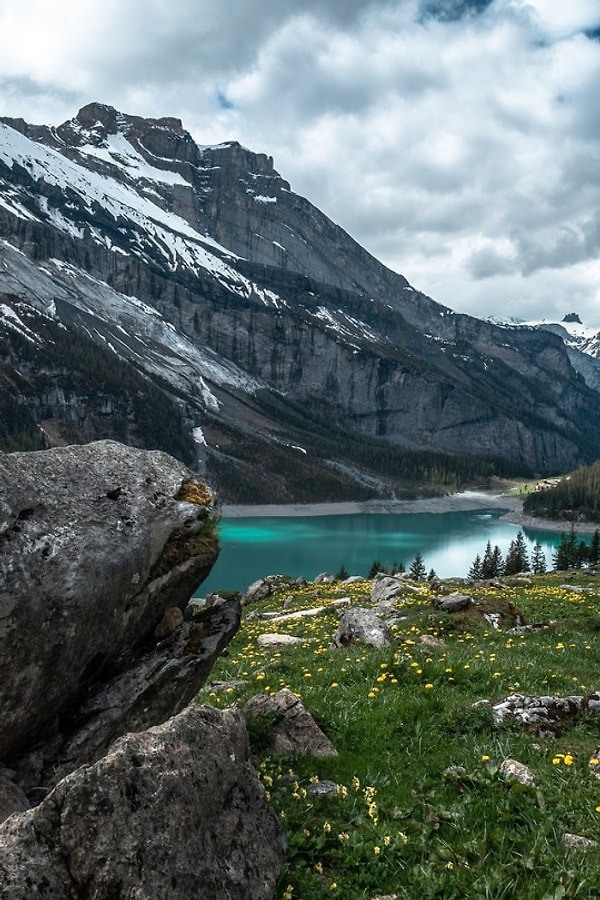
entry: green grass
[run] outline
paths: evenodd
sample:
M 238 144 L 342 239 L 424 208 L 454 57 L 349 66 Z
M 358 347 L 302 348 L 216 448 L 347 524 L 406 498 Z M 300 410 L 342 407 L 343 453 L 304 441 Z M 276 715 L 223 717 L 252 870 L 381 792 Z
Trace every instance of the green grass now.
M 288 588 L 247 609 L 245 613 L 281 611 L 287 597 L 286 612 L 322 604 L 328 610 L 316 617 L 273 624 L 267 619 L 248 618 L 211 675 L 215 680 L 241 683 L 216 691 L 207 686 L 198 700 L 220 707 L 242 704 L 257 692 L 275 693 L 284 686 L 297 693 L 340 753 L 335 759 L 271 758 L 260 741 L 254 748 L 258 771 L 287 835 L 290 855 L 276 895 L 287 900 L 316 900 L 336 896 L 349 900 L 393 893 L 399 898 L 527 898 L 600 897 L 600 852 L 564 850 L 561 836 L 567 831 L 600 841 L 600 781 L 594 777 L 588 763 L 600 742 L 600 716 L 563 723 L 556 735 L 540 734 L 515 724 L 496 729 L 489 709 L 472 706 L 481 699 L 499 699 L 511 693 L 568 695 L 589 693 L 600 687 L 600 581 L 590 571 L 568 576 L 571 583 L 592 587 L 584 594 L 564 589 L 565 573 L 540 576 L 518 586 L 468 588 L 485 609 L 518 608 L 529 622 L 556 620 L 552 627 L 513 637 L 505 629 L 495 630 L 477 613 L 443 614 L 433 607 L 428 585 L 399 605 L 394 645 L 377 651 L 357 644 L 339 652 L 328 649 L 339 618 L 331 601 L 345 595 L 358 605 L 369 605 L 370 582 L 356 585 L 308 585 L 303 589 Z M 535 788 L 504 779 L 498 769 L 505 758 L 515 758 L 535 771 Z M 262 651 L 257 647 L 257 636 L 272 630 L 306 638 L 301 647 Z M 325 778 L 338 784 L 335 797 L 316 797 L 310 793 L 310 783 Z M 419 643 L 425 632 L 444 642 L 438 649 Z

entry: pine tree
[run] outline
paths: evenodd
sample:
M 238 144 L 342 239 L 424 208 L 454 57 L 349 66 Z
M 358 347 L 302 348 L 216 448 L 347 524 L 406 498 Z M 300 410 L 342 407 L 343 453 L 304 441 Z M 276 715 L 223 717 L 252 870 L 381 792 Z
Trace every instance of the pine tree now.
M 473 580 L 478 580 L 482 579 L 482 563 L 481 558 L 479 554 L 477 554 L 468 572 L 468 577 Z
M 546 572 L 546 558 L 542 547 L 540 543 L 536 542 L 534 546 L 531 561 L 531 567 L 534 574 L 542 574 Z
M 424 580 L 426 573 L 426 569 L 424 563 L 422 554 L 419 551 L 415 556 L 410 566 L 409 573 L 413 580 Z
M 495 574 L 494 572 L 493 553 L 490 540 L 488 540 L 485 550 L 481 566 L 481 577 L 484 579 L 488 579 L 493 578 Z
M 493 573 L 493 577 L 498 577 L 504 575 L 504 560 L 502 554 L 498 545 L 495 545 L 492 555 Z
M 522 531 L 519 531 L 516 538 L 510 544 L 505 563 L 504 574 L 509 575 L 530 571 L 530 565 L 524 536 Z
M 553 553 L 553 566 L 556 571 L 561 571 L 578 566 L 579 552 L 577 542 L 577 537 L 573 525 L 570 530 L 569 534 L 562 533 L 560 541 Z
M 594 532 L 588 551 L 588 558 L 589 564 L 593 566 L 597 565 L 600 560 L 600 532 L 597 528 Z

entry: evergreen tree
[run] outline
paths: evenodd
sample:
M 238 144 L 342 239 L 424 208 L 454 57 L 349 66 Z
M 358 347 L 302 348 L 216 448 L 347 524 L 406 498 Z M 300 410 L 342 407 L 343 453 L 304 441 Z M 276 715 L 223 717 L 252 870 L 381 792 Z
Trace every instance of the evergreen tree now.
M 560 571 L 577 567 L 579 556 L 579 551 L 577 543 L 577 538 L 574 527 L 572 525 L 569 534 L 562 533 L 560 541 L 553 553 L 553 566 L 556 571 Z
M 494 573 L 492 577 L 498 577 L 504 575 L 504 560 L 502 554 L 498 545 L 495 545 L 493 550 L 492 557 L 493 571 Z
M 481 565 L 481 577 L 484 579 L 489 579 L 494 577 L 493 558 L 493 553 L 490 540 L 488 540 Z
M 589 549 L 587 544 L 582 540 L 580 540 L 577 545 L 576 551 L 575 567 L 580 568 L 585 564 L 589 563 Z
M 542 574 L 546 572 L 546 558 L 542 547 L 540 543 L 536 542 L 534 546 L 531 561 L 532 570 L 534 574 Z
M 412 579 L 417 581 L 424 580 L 426 575 L 426 569 L 424 563 L 422 554 L 419 551 L 415 556 L 410 566 L 409 573 Z
M 509 575 L 530 571 L 530 565 L 524 536 L 522 531 L 519 531 L 516 538 L 510 544 L 505 563 L 504 570 L 504 574 Z
M 477 554 L 468 572 L 468 577 L 473 580 L 479 580 L 483 578 L 482 571 L 482 563 L 481 558 L 479 554 Z
M 588 551 L 588 560 L 591 566 L 597 565 L 600 560 L 600 532 L 597 528 L 594 532 Z
M 343 581 L 349 577 L 349 573 L 343 563 L 339 569 L 335 576 L 335 580 L 339 581 Z
M 368 573 L 368 579 L 373 579 L 379 573 L 383 573 L 387 574 L 389 571 L 389 567 L 378 559 L 374 559 L 372 563 Z

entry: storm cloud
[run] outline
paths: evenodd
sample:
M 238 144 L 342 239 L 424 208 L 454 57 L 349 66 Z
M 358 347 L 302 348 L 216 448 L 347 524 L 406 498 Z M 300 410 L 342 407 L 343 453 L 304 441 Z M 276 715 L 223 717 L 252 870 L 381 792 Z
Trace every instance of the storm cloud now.
M 79 107 L 95 99 L 140 116 L 178 116 L 201 145 L 233 139 L 272 156 L 282 175 L 382 261 L 443 304 L 471 314 L 554 319 L 576 309 L 586 323 L 600 328 L 600 104 L 600 10 L 597 0 L 368 0 L 231 0 L 220 4 L 207 0 L 62 0 L 60 7 L 37 0 L 0 0 L 0 59 L 1 113 L 53 125 L 72 117 Z

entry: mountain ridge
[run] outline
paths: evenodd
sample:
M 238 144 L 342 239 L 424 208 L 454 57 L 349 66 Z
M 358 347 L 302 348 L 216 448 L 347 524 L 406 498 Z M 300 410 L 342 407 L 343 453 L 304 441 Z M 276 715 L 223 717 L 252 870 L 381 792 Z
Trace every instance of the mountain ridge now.
M 576 373 L 559 335 L 498 325 L 455 313 L 414 289 L 404 277 L 387 269 L 307 200 L 297 195 L 273 167 L 273 159 L 231 142 L 210 148 L 197 145 L 178 119 L 130 117 L 102 104 L 89 104 L 73 119 L 57 127 L 32 126 L 19 119 L 0 119 L 0 320 L 5 382 L 12 371 L 12 396 L 40 423 L 52 419 L 55 442 L 61 438 L 61 409 L 55 404 L 45 416 L 14 384 L 19 353 L 8 349 L 16 330 L 37 334 L 32 320 L 47 316 L 126 364 L 159 387 L 189 438 L 186 462 L 191 462 L 193 440 L 197 467 L 212 466 L 217 482 L 219 461 L 227 460 L 228 474 L 247 465 L 245 479 L 260 478 L 259 464 L 239 458 L 244 441 L 260 439 L 273 451 L 300 444 L 308 433 L 303 462 L 324 475 L 354 460 L 322 457 L 308 446 L 317 444 L 325 421 L 352 440 L 383 439 L 397 450 L 480 458 L 531 471 L 565 470 L 600 455 L 600 395 Z M 124 410 L 122 427 L 130 440 L 142 440 L 131 426 L 132 411 Z M 224 427 L 237 433 L 224 450 L 215 436 Z M 80 440 L 108 436 L 80 428 Z M 280 491 L 274 478 L 271 490 L 287 500 L 291 489 Z M 393 479 L 382 478 L 382 491 L 393 491 Z M 285 422 L 294 408 L 295 427 Z

